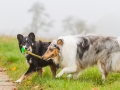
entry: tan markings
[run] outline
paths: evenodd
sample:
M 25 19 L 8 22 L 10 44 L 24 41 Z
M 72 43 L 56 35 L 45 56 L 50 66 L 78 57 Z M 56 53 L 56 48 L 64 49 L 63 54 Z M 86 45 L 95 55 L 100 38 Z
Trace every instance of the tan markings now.
M 42 77 L 42 73 L 44 68 L 36 67 L 38 68 L 36 68 L 39 76 Z
M 53 64 L 49 66 L 51 67 L 50 68 L 52 73 L 52 77 L 55 77 L 56 75 L 56 66 L 57 65 Z
M 59 59 L 59 55 L 58 50 L 57 48 L 52 49 L 50 47 L 45 54 L 44 53 L 43 58 L 44 60 L 56 58 Z
M 60 38 L 57 42 L 58 45 L 63 45 L 63 40 L 61 39 Z
M 33 72 L 32 72 L 27 75 L 25 75 L 25 74 L 20 77 L 16 82 L 17 83 L 23 82 L 21 81 L 24 80 L 26 77 L 27 79 L 29 75 L 30 76 Z
M 20 78 L 21 81 L 26 78 L 25 74 L 24 76 L 23 74 Z
M 21 43 L 20 46 L 23 46 Z

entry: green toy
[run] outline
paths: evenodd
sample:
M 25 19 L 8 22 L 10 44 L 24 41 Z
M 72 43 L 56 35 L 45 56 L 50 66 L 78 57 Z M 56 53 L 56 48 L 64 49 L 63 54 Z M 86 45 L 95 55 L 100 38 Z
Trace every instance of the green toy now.
M 21 50 L 22 53 L 25 53 L 26 51 L 24 47 L 22 47 Z
M 26 53 L 39 58 L 42 59 L 42 57 L 31 52 L 26 50 L 23 46 L 21 49 L 22 54 L 23 53 Z

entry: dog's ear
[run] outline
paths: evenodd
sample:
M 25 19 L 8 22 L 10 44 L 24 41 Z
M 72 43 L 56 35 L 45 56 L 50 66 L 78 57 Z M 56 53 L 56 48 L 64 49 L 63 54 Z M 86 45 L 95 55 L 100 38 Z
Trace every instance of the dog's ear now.
M 39 42 L 40 46 L 44 44 L 40 39 Z
M 63 39 L 58 39 L 57 42 L 57 44 L 62 46 L 64 42 L 63 43 Z
M 19 43 L 21 43 L 22 38 L 23 40 L 23 35 L 19 34 L 18 33 L 17 38 Z
M 35 41 L 35 36 L 33 32 L 31 32 L 28 36 L 33 40 L 31 41 Z
M 48 45 L 52 44 L 50 43 L 52 42 L 48 42 Z

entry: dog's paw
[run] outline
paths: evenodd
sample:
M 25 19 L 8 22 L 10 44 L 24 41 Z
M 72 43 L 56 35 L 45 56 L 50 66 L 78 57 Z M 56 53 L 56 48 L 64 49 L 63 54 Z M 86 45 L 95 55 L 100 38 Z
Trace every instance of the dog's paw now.
M 62 74 L 60 73 L 56 75 L 56 78 L 58 78 L 62 76 Z
M 57 76 L 56 74 L 56 78 L 59 78 L 58 74 Z
M 66 78 L 72 78 L 72 74 L 70 74 L 66 76 L 68 77 Z
M 21 80 L 19 79 L 14 82 L 16 83 L 21 83 Z

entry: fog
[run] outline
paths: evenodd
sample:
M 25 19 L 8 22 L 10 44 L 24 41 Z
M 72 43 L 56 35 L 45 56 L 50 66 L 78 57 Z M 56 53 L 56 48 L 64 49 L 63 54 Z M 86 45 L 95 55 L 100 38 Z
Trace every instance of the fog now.
M 53 20 L 53 27 L 49 29 L 49 31 L 40 30 L 37 32 L 37 36 L 39 37 L 50 38 L 48 37 L 54 38 L 63 35 L 71 34 L 68 32 L 66 32 L 63 30 L 62 21 L 66 18 L 70 16 L 77 18 L 78 18 L 83 21 L 88 26 L 94 26 L 95 28 L 94 33 L 105 35 L 109 35 L 117 37 L 120 36 L 120 0 L 78 0 L 0 0 L 0 35 L 10 35 L 15 36 L 20 33 L 24 33 L 24 30 L 29 26 L 33 19 L 33 14 L 29 12 L 28 12 L 36 2 L 40 3 L 44 6 L 45 10 L 45 14 L 46 12 L 48 14 L 50 19 Z M 26 32 L 29 33 L 29 32 L 30 31 Z

